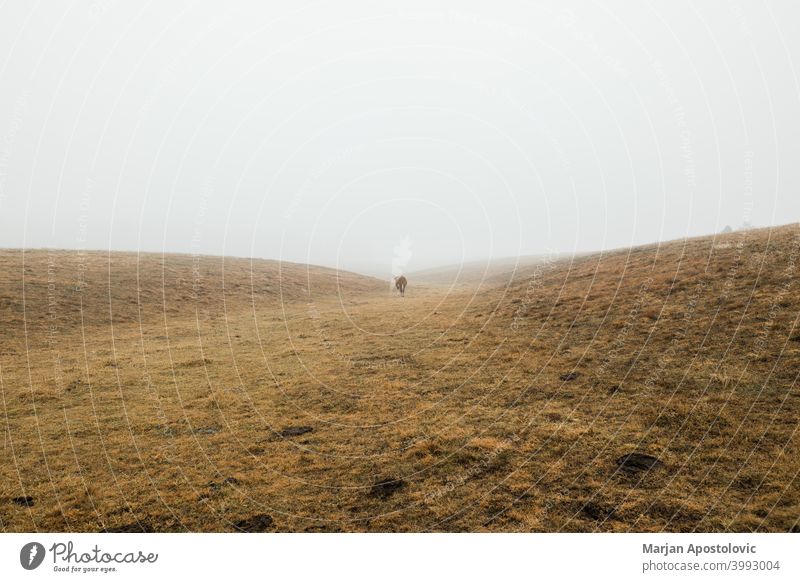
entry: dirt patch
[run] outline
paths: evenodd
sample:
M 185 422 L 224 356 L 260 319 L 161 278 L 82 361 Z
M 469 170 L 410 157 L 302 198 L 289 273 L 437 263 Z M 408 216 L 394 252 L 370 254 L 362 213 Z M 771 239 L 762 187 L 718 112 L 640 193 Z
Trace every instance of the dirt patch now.
M 371 496 L 381 499 L 387 499 L 407 485 L 402 479 L 385 478 L 376 482 L 372 487 L 370 491 Z
M 581 514 L 589 519 L 599 521 L 605 521 L 612 518 L 616 512 L 616 508 L 607 506 L 602 504 L 590 501 L 583 505 L 581 509 Z
M 136 522 L 102 529 L 102 533 L 153 533 L 155 530 L 148 522 Z
M 213 491 L 217 491 L 221 490 L 225 486 L 233 486 L 241 484 L 240 480 L 234 477 L 227 477 L 221 481 L 223 482 L 215 482 L 213 481 L 207 484 L 207 487 Z
M 242 520 L 237 521 L 233 525 L 238 532 L 249 533 L 255 533 L 271 531 L 274 527 L 274 520 L 269 514 L 258 514 Z
M 285 438 L 303 435 L 308 433 L 313 432 L 314 428 L 307 426 L 300 426 L 296 427 L 288 427 L 279 432 L 280 436 Z
M 660 460 L 653 456 L 646 454 L 633 452 L 619 457 L 616 462 L 620 470 L 632 474 L 653 470 L 664 465 Z

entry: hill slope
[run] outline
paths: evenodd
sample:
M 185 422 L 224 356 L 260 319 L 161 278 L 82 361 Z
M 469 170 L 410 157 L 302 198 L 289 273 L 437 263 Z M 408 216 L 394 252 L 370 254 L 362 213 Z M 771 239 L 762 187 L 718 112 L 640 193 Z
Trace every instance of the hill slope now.
M 475 286 L 480 284 L 491 285 L 498 285 L 507 283 L 513 280 L 518 280 L 538 266 L 553 262 L 559 258 L 564 259 L 554 254 L 550 256 L 546 255 L 533 255 L 517 257 L 506 257 L 467 262 L 462 264 L 455 264 L 412 272 L 408 276 L 412 281 L 427 284 L 462 286 L 467 285 Z
M 253 308 L 253 303 L 274 306 L 284 302 L 305 302 L 315 297 L 347 297 L 385 289 L 385 283 L 373 278 L 321 267 L 256 259 L 168 254 L 42 250 L 0 250 L 0 300 L 4 309 L 4 333 L 11 336 L 23 333 L 21 323 L 26 316 L 30 332 L 47 330 L 54 323 L 63 331 L 84 326 L 100 326 L 168 318 L 197 312 L 201 317 L 223 317 L 226 307 L 235 312 Z
M 159 293 L 148 295 L 141 308 L 158 316 L 81 327 L 65 317 L 41 340 L 6 337 L 0 359 L 7 455 L 0 465 L 0 519 L 5 530 L 273 531 L 796 531 L 800 512 L 800 389 L 800 296 L 796 274 L 800 245 L 800 225 L 775 229 L 740 232 L 574 258 L 533 266 L 512 281 L 458 287 L 410 285 L 404 299 L 388 293 L 383 282 L 353 277 L 340 297 L 331 274 L 304 300 L 299 275 L 292 301 L 253 300 L 247 283 L 230 299 L 219 278 L 209 273 L 208 317 L 189 299 L 173 296 L 166 313 Z M 3 272 L 3 318 L 21 316 L 5 306 L 20 301 L 18 272 Z M 47 321 L 46 303 L 39 298 L 22 312 L 31 321 Z M 130 269 L 112 284 L 112 299 L 133 276 Z M 105 281 L 108 266 L 100 262 L 86 279 Z M 100 315 L 108 308 L 108 283 L 98 298 Z

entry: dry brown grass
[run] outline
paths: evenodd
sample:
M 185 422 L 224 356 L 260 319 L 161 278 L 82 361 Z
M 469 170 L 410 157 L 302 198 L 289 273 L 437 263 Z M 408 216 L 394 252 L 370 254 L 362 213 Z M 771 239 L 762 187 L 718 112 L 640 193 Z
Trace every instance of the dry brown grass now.
M 509 285 L 494 283 L 476 288 L 410 284 L 405 300 L 388 293 L 388 283 L 323 269 L 258 261 L 149 255 L 0 251 L 0 380 L 4 441 L 0 467 L 0 524 L 4 530 L 289 531 L 786 531 L 797 528 L 800 511 L 799 450 L 800 290 L 796 279 L 800 226 L 795 225 L 588 256 L 522 270 Z M 615 460 L 630 452 L 647 453 L 662 461 L 652 472 L 620 472 Z

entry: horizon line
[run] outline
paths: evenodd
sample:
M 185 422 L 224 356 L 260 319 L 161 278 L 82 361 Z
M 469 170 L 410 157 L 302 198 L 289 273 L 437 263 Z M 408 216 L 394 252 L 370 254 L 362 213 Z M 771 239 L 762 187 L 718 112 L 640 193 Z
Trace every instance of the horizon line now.
M 556 255 L 559 259 L 596 254 L 613 253 L 656 245 L 672 243 L 682 241 L 723 236 L 730 236 L 736 233 L 779 229 L 799 225 L 800 222 L 790 222 L 783 224 L 733 229 L 728 232 L 718 232 L 687 236 L 672 239 L 651 241 L 633 245 L 582 251 L 562 251 L 551 249 L 517 255 L 509 255 L 482 257 L 471 259 L 461 262 L 453 262 L 441 263 L 434 266 L 417 269 L 408 273 L 419 273 L 474 263 L 479 263 L 503 260 L 512 260 L 527 257 L 542 257 Z M 184 251 L 129 250 L 105 248 L 55 247 L 42 246 L 32 247 L 0 247 L 0 252 L 7 251 L 27 252 L 46 251 L 100 254 L 123 254 L 197 257 L 259 261 L 266 261 L 326 269 L 379 279 L 376 275 L 342 267 L 313 263 L 300 262 L 293 260 L 262 257 L 205 253 L 195 253 Z

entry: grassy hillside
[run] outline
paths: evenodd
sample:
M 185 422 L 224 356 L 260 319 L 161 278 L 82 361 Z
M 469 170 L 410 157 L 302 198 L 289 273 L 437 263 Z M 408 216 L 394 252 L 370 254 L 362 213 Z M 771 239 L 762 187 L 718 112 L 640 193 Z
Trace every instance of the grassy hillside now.
M 741 232 L 531 265 L 513 279 L 456 286 L 416 285 L 411 275 L 405 299 L 388 293 L 384 282 L 321 269 L 262 262 L 250 269 L 250 262 L 203 258 L 200 291 L 191 257 L 95 255 L 80 268 L 74 256 L 58 254 L 56 276 L 48 275 L 48 251 L 25 252 L 1 252 L 0 291 L 3 323 L 0 356 L 4 443 L 0 474 L 0 525 L 4 530 L 151 531 L 797 531 L 800 512 L 799 445 L 800 299 L 796 268 L 800 250 L 800 225 Z M 77 292 L 74 281 L 80 276 L 88 283 Z
M 368 277 L 321 267 L 254 259 L 205 256 L 66 251 L 54 250 L 0 250 L 0 304 L 4 308 L 2 333 L 15 336 L 23 332 L 23 322 L 26 318 L 30 332 L 46 331 L 54 324 L 61 331 L 71 332 L 82 326 L 105 326 L 143 321 L 168 320 L 173 316 L 182 317 L 195 313 L 200 317 L 223 317 L 227 308 L 234 312 L 251 311 L 261 305 L 272 307 L 285 303 L 307 302 L 317 296 L 327 297 L 341 295 L 345 300 L 372 291 L 385 289 L 386 283 Z
M 529 275 L 536 267 L 558 259 L 558 254 L 550 255 L 533 255 L 518 257 L 506 257 L 473 261 L 436 268 L 422 270 L 411 273 L 409 277 L 418 283 L 451 286 L 462 286 L 495 285 L 506 284 L 514 280 L 519 280 Z

